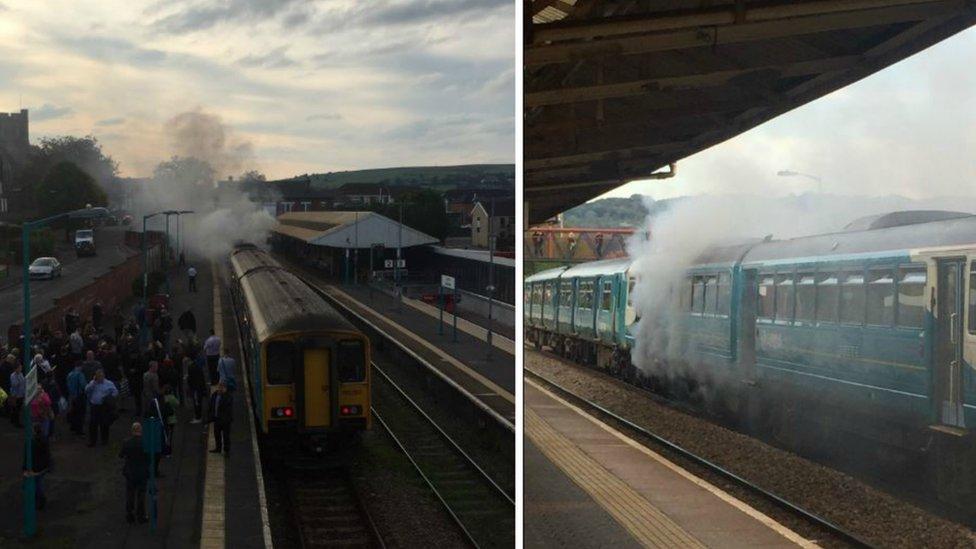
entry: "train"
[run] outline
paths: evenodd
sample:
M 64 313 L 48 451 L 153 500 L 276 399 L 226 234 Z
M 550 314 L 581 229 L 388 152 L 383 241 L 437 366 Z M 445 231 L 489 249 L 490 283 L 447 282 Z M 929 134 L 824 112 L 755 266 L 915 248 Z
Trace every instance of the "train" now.
M 242 346 L 245 373 L 248 377 L 257 429 L 262 439 L 278 448 L 296 446 L 320 452 L 336 441 L 344 441 L 358 433 L 371 428 L 370 342 L 368 337 L 343 317 L 299 278 L 283 267 L 267 252 L 251 244 L 238 244 L 230 254 L 231 288 Z
M 962 212 L 901 211 L 856 220 L 839 232 L 781 240 L 769 238 L 707 250 L 668 281 L 665 331 L 668 354 L 684 364 L 683 369 L 653 368 L 646 372 L 635 369 L 632 353 L 647 333 L 637 327 L 640 315 L 652 314 L 633 304 L 635 286 L 656 269 L 666 270 L 668 257 L 649 258 L 639 269 L 632 258 L 597 261 L 542 271 L 524 279 L 524 321 L 526 341 L 639 384 L 682 386 L 676 393 L 692 394 L 695 384 L 708 384 L 709 403 L 743 429 L 817 439 L 819 444 L 837 444 L 840 432 L 875 444 L 875 457 L 892 449 L 928 454 L 930 463 L 951 486 L 939 486 L 939 493 L 972 501 L 976 483 L 972 469 L 976 412 L 976 216 Z M 658 375 L 654 371 L 681 372 L 680 379 Z

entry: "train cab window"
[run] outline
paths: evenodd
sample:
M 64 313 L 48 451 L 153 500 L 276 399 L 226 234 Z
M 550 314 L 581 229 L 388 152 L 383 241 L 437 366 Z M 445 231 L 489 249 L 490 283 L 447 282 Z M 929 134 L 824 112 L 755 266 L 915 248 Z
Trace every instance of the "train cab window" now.
M 866 290 L 866 323 L 873 325 L 889 326 L 894 324 L 895 298 L 894 278 L 890 270 L 879 271 L 869 271 L 869 279 Z
M 858 324 L 864 323 L 865 306 L 865 294 L 864 277 L 862 273 L 847 273 L 842 276 L 841 282 L 840 301 L 840 319 L 841 323 Z
M 293 342 L 287 341 L 273 341 L 268 343 L 266 348 L 267 366 L 267 383 L 273 385 L 285 385 L 294 383 L 294 375 L 295 365 L 297 361 L 297 349 Z
M 696 276 L 693 279 L 692 295 L 691 308 L 691 312 L 697 314 L 701 314 L 703 307 L 705 287 L 704 277 Z
M 611 309 L 613 297 L 612 288 L 612 281 L 607 280 L 603 282 L 602 287 L 603 287 L 601 301 L 601 310 L 606 311 L 610 311 Z
M 792 322 L 795 289 L 793 273 L 785 275 L 778 275 L 777 280 L 776 311 L 776 320 L 782 322 Z
M 922 328 L 925 316 L 924 299 L 924 292 L 926 281 L 926 272 L 925 267 L 915 267 L 913 268 L 901 268 L 898 272 L 898 298 L 897 325 L 903 327 Z M 972 288 L 974 271 L 970 272 L 970 306 L 969 310 L 970 320 L 970 332 L 974 330 L 973 315 L 973 295 Z
M 757 294 L 758 298 L 757 317 L 771 320 L 774 318 L 775 312 L 774 304 L 775 290 L 775 278 L 771 275 L 761 275 Z
M 837 276 L 833 274 L 823 274 L 818 276 L 817 289 L 817 307 L 816 318 L 817 322 L 838 322 L 839 298 L 839 280 Z
M 721 315 L 730 315 L 730 300 L 731 292 L 730 277 L 729 273 L 722 272 L 718 275 L 717 284 L 717 306 L 717 313 Z
M 704 314 L 714 315 L 717 311 L 717 276 L 704 277 Z
M 633 302 L 634 290 L 636 283 L 636 279 L 632 277 L 628 279 L 627 304 L 628 306 L 633 307 Z
M 815 320 L 815 313 L 816 291 L 815 276 L 811 273 L 800 273 L 797 275 L 796 292 L 796 304 L 795 319 L 797 322 L 808 323 Z
M 342 340 L 338 342 L 337 350 L 338 377 L 340 382 L 360 382 L 365 381 L 366 373 L 365 353 L 362 342 L 358 340 Z

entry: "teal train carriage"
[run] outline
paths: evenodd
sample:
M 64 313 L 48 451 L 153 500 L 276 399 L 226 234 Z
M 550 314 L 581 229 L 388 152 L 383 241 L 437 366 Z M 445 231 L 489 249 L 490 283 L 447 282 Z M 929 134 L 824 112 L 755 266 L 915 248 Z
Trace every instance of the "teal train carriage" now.
M 685 372 L 693 381 L 710 380 L 715 396 L 742 427 L 766 432 L 817 433 L 824 439 L 842 431 L 876 443 L 878 448 L 925 449 L 939 468 L 953 468 L 953 486 L 940 486 L 940 495 L 967 493 L 970 498 L 976 482 L 967 463 L 974 456 L 973 429 L 976 424 L 976 233 L 976 216 L 952 212 L 898 212 L 855 221 L 841 232 L 786 240 L 766 240 L 709 250 L 669 285 L 668 356 L 661 359 L 687 362 Z M 630 378 L 642 378 L 629 362 L 636 317 L 631 301 L 635 277 L 630 259 L 588 263 L 539 273 L 525 280 L 526 341 L 549 347 L 561 355 Z

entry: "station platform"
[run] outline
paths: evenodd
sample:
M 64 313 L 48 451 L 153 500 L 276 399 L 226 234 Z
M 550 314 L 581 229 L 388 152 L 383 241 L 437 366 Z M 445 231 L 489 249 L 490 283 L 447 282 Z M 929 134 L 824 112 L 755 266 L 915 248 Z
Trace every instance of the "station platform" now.
M 316 284 L 321 290 L 385 332 L 393 336 L 402 344 L 477 398 L 490 408 L 514 424 L 515 412 L 514 386 L 515 382 L 515 355 L 498 348 L 497 342 L 503 338 L 497 338 L 489 361 L 486 339 L 477 337 L 477 326 L 472 327 L 475 335 L 462 331 L 459 323 L 457 343 L 453 341 L 451 326 L 444 324 L 443 336 L 438 333 L 438 318 L 405 303 L 399 307 L 394 297 L 365 285 L 336 285 L 318 276 L 309 270 L 279 257 L 282 262 Z
M 55 253 L 63 267 L 62 277 L 52 280 L 32 281 L 31 286 L 31 308 L 35 314 L 53 307 L 55 299 L 90 284 L 94 278 L 104 274 L 139 252 L 125 245 L 124 239 L 127 228 L 120 227 L 106 227 L 98 230 L 98 253 L 94 256 L 77 258 L 72 248 L 59 245 Z M 0 284 L 0 301 L 4 306 L 0 308 L 0 328 L 5 338 L 7 326 L 21 322 L 23 318 L 23 290 L 19 268 Z
M 111 427 L 109 444 L 87 447 L 87 438 L 71 434 L 63 414 L 56 421 L 55 436 L 51 443 L 52 469 L 43 481 L 49 504 L 37 514 L 38 534 L 30 543 L 22 539 L 23 506 L 21 477 L 23 430 L 15 429 L 7 418 L 0 418 L 0 446 L 8 450 L 0 453 L 0 547 L 74 547 L 146 549 L 172 547 L 265 547 L 259 488 L 259 468 L 256 469 L 247 405 L 242 394 L 235 402 L 231 457 L 207 453 L 213 446 L 208 424 L 190 424 L 193 412 L 189 402 L 179 409 L 172 457 L 164 458 L 159 466 L 163 477 L 158 480 L 158 524 L 154 533 L 148 524 L 128 524 L 125 520 L 125 485 L 119 451 L 135 419 L 131 397 L 120 401 L 120 416 Z M 224 343 L 236 349 L 236 333 L 225 287 L 214 293 L 214 276 L 208 261 L 198 262 L 198 293 L 187 293 L 185 274 L 173 271 L 170 307 L 175 317 L 190 307 L 196 316 L 199 337 L 204 338 L 212 325 L 225 336 Z M 218 525 L 223 536 L 216 534 Z
M 750 506 L 672 463 L 653 451 L 637 443 L 527 378 L 524 387 L 525 448 L 524 453 L 524 547 L 716 547 L 727 548 L 768 547 L 811 547 L 815 545 Z

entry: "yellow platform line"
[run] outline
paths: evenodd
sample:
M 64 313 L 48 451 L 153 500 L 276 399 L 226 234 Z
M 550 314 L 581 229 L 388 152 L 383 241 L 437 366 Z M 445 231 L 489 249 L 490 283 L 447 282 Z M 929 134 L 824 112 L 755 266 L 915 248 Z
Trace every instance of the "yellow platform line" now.
M 350 301 L 373 315 L 383 319 L 386 323 L 404 335 L 436 353 L 440 358 L 454 366 L 486 387 L 490 389 L 509 402 L 515 404 L 514 395 L 496 384 L 420 336 L 390 320 L 370 307 L 360 302 L 335 286 L 323 285 L 322 289 L 334 297 L 340 296 L 345 300 Z
M 630 438 L 557 395 L 549 391 L 532 379 L 525 378 L 524 383 L 533 387 L 566 408 L 578 414 L 624 443 L 673 471 L 689 481 L 704 489 L 782 536 L 791 542 L 806 549 L 817 549 L 819 546 L 779 523 L 772 518 L 705 480 L 696 476 L 657 453 Z M 531 411 L 527 406 L 525 410 L 526 416 Z M 525 433 L 528 434 L 528 426 Z
M 201 533 L 200 548 L 205 549 L 223 549 L 225 545 L 225 509 L 224 505 L 225 483 L 225 467 L 223 455 L 206 452 L 206 458 L 203 501 L 203 512 L 201 518 Z M 213 282 L 213 325 L 216 335 L 223 343 L 222 316 L 222 311 L 218 270 L 217 262 L 211 262 L 211 266 Z M 209 450 L 209 445 L 213 438 L 213 423 L 208 423 L 207 438 L 204 443 L 205 450 Z
M 487 341 L 487 328 L 469 321 L 458 315 L 457 320 L 458 330 L 483 341 Z M 439 308 L 418 300 L 404 297 L 403 299 L 406 304 L 423 313 L 436 319 L 440 319 L 440 315 Z M 507 353 L 514 355 L 515 344 L 513 340 L 494 332 L 492 334 L 492 342 L 493 346 Z M 453 325 L 454 315 L 445 311 L 443 322 L 449 326 Z
M 525 432 L 546 456 L 602 507 L 643 546 L 657 548 L 683 547 L 688 548 L 705 548 L 703 544 L 625 483 L 584 452 L 566 437 L 557 431 L 530 408 L 524 408 Z

